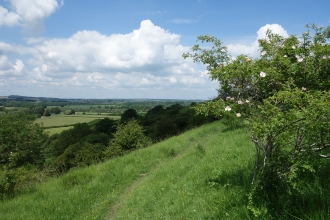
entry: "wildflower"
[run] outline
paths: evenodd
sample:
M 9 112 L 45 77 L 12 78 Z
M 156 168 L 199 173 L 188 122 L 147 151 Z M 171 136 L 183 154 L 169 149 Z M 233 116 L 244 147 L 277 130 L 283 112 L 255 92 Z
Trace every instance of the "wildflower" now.
M 302 86 L 302 90 L 305 91 L 308 89 L 304 87 L 303 88 Z
M 298 62 L 302 62 L 303 60 L 303 58 L 298 56 L 299 55 L 295 55 L 295 57 L 296 57 Z
M 286 55 L 282 56 L 286 58 L 288 56 Z
M 244 103 L 240 100 L 238 100 L 237 103 L 241 105 L 242 104 Z
M 232 97 L 228 96 L 227 95 L 226 100 L 231 99 L 231 98 Z
M 226 106 L 225 111 L 231 111 L 231 110 L 230 106 Z
M 323 55 L 323 59 L 326 59 L 328 57 L 324 56 Z
M 248 57 L 246 57 L 246 62 L 249 62 L 250 60 L 250 58 Z
M 238 117 L 241 117 L 241 114 L 240 113 L 236 113 L 237 118 Z
M 266 73 L 264 72 L 260 72 L 260 77 L 265 77 L 266 75 Z
M 230 100 L 233 101 L 234 99 L 234 97 L 231 97 Z
M 294 46 L 292 46 L 292 49 L 296 49 L 296 47 Z
M 266 51 L 262 51 L 261 54 L 263 57 L 267 52 Z
M 224 53 L 225 51 L 226 53 L 226 51 L 223 47 L 220 51 Z
M 251 101 L 247 100 L 244 102 L 248 103 Z

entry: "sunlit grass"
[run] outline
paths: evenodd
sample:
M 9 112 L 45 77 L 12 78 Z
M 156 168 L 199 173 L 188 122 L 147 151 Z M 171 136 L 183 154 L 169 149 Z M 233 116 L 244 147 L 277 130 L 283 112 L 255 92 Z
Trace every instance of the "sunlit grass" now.
M 111 119 L 115 119 L 116 120 L 120 118 L 120 116 L 115 116 L 95 115 L 69 115 L 59 114 L 61 115 L 57 115 L 49 116 L 48 117 L 42 116 L 43 117 L 37 119 L 36 122 L 43 125 L 43 127 L 56 127 L 72 125 L 78 123 L 87 123 L 92 121 L 96 119 L 102 119 L 107 117 Z
M 36 187 L 32 193 L 27 193 L 5 201 L 0 201 L 0 213 L 1 219 L 98 219 L 107 218 L 130 219 L 177 219 L 181 218 L 192 219 L 198 217 L 211 218 L 228 214 L 234 216 L 237 212 L 241 216 L 245 216 L 246 209 L 244 201 L 246 184 L 250 179 L 250 173 L 245 173 L 243 180 L 236 180 L 237 176 L 250 166 L 250 159 L 253 154 L 253 149 L 249 143 L 248 136 L 242 131 L 222 132 L 223 126 L 217 122 L 188 132 L 182 135 L 174 137 L 145 149 L 138 150 L 128 155 L 108 161 L 104 163 L 77 170 L 73 170 L 63 176 Z M 220 172 L 233 172 L 228 181 L 224 183 L 217 180 Z
M 58 134 L 65 130 L 67 130 L 73 128 L 73 126 L 65 126 L 67 127 L 62 127 L 48 128 L 44 130 L 46 134 L 47 133 L 49 135 Z
M 245 129 L 227 130 L 219 121 L 187 132 L 181 135 L 156 144 L 150 147 L 135 151 L 125 156 L 113 159 L 106 162 L 81 169 L 72 170 L 67 174 L 39 185 L 29 191 L 10 199 L 0 200 L 0 219 L 80 219 L 199 219 L 255 219 L 247 208 L 247 196 L 249 192 L 253 169 L 254 148 Z M 315 200 L 315 205 L 306 207 L 291 207 L 300 210 L 305 219 L 330 219 L 329 201 L 327 204 L 322 204 Z M 320 189 L 325 198 L 329 198 L 328 192 Z

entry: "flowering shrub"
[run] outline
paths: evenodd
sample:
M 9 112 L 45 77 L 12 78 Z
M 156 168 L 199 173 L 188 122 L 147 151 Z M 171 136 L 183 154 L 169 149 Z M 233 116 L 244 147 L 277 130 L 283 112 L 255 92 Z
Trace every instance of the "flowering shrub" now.
M 213 114 L 217 116 L 223 116 L 244 121 L 250 129 L 251 138 L 256 147 L 256 158 L 253 178 L 252 182 L 254 187 L 249 197 L 249 208 L 257 215 L 268 212 L 270 205 L 276 203 L 276 197 L 261 197 L 270 193 L 275 194 L 277 189 L 283 194 L 289 195 L 294 192 L 302 193 L 305 186 L 312 181 L 311 175 L 317 175 L 321 164 L 329 167 L 330 155 L 330 49 L 329 41 L 330 37 L 330 27 L 326 28 L 312 24 L 307 26 L 308 30 L 300 37 L 292 36 L 285 38 L 268 30 L 265 39 L 259 39 L 260 58 L 254 59 L 246 55 L 240 55 L 233 60 L 219 39 L 208 36 L 197 37 L 201 42 L 214 43 L 213 50 L 205 50 L 196 44 L 192 49 L 193 53 L 182 54 L 184 58 L 191 58 L 196 62 L 200 62 L 206 65 L 211 78 L 218 81 L 220 85 L 218 98 L 201 104 L 195 108 L 198 113 L 206 115 Z M 265 202 L 266 206 L 259 206 L 260 201 Z

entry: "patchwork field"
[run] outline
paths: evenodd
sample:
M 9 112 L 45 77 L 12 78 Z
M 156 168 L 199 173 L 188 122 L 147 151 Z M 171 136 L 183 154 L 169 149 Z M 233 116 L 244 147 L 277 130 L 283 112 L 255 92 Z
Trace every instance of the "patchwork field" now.
M 60 127 L 72 125 L 78 123 L 87 123 L 92 121 L 96 119 L 102 119 L 107 117 L 111 119 L 116 119 L 114 120 L 120 119 L 120 116 L 116 116 L 96 115 L 85 115 L 81 114 L 77 115 L 69 115 L 59 114 L 61 115 L 56 115 L 47 117 L 41 116 L 43 117 L 36 119 L 36 123 L 42 124 L 41 125 L 46 128 L 51 127 Z

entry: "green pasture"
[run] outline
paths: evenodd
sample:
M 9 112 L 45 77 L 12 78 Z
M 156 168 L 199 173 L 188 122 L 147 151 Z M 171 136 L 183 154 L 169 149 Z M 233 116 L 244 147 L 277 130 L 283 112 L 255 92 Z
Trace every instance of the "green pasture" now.
M 50 128 L 45 129 L 45 133 L 47 133 L 49 135 L 58 134 L 65 130 L 72 128 L 74 127 L 72 126 L 68 126 L 64 127 L 60 127 Z
M 120 119 L 120 116 L 116 116 L 96 115 L 85 115 L 81 114 L 77 115 L 68 115 L 61 114 L 57 115 L 54 115 L 46 117 L 44 116 L 41 117 L 36 120 L 36 123 L 42 124 L 42 126 L 46 128 L 49 127 L 57 127 L 73 125 L 79 123 L 87 123 L 92 121 L 96 119 L 102 119 L 107 117 L 111 119 L 116 119 L 114 120 Z

